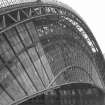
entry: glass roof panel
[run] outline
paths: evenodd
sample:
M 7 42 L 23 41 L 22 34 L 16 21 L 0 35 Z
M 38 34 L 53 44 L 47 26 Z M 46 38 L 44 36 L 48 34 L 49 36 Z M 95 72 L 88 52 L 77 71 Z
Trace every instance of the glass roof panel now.
M 2 7 L 6 7 L 11 5 L 24 3 L 31 2 L 45 2 L 43 3 L 49 2 L 53 2 L 57 0 L 0 0 L 0 9 Z
M 0 7 L 4 7 L 12 5 L 17 4 L 28 2 L 34 2 L 38 0 L 1 0 L 0 3 Z

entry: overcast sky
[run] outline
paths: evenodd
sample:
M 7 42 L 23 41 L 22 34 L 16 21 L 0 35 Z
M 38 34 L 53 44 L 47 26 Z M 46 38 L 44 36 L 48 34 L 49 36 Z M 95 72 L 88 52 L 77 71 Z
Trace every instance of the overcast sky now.
M 97 40 L 100 47 L 103 53 L 105 53 L 105 0 L 58 0 L 60 1 L 66 4 L 67 4 L 75 10 L 85 21 L 93 33 L 96 39 Z

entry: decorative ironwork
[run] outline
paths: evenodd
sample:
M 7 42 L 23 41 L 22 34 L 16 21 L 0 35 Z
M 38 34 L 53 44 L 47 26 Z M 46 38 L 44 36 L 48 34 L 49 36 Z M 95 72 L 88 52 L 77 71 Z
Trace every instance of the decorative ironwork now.
M 68 82 L 72 82 L 81 81 L 81 75 L 85 75 L 83 77 L 86 83 L 94 84 L 100 88 L 104 88 L 104 68 L 105 64 L 103 56 L 99 47 L 93 35 L 90 30 L 87 26 L 78 15 L 75 14 L 75 12 L 61 5 L 44 2 L 39 1 L 30 3 L 22 3 L 19 6 L 17 2 L 16 5 L 12 5 L 12 2 L 6 2 L 1 6 L 0 13 L 0 75 L 1 73 L 0 80 L 0 104 L 5 105 L 11 104 L 23 99 L 30 97 L 44 90 L 49 89 L 50 85 L 54 87 L 61 84 L 66 82 L 65 78 L 68 78 L 65 72 L 65 68 L 71 67 L 75 68 L 74 72 L 70 72 L 73 76 L 75 71 L 78 73 L 74 75 L 79 77 L 71 81 Z M 65 75 L 59 75 L 63 73 Z M 59 76 L 59 78 L 56 77 Z

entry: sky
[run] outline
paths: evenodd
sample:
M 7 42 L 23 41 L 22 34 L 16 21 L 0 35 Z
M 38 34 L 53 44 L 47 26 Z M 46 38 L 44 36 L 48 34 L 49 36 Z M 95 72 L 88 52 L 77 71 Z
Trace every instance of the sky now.
M 103 53 L 105 53 L 105 0 L 57 0 L 68 5 L 74 9 L 83 19 L 87 24 L 91 30 L 95 37 Z

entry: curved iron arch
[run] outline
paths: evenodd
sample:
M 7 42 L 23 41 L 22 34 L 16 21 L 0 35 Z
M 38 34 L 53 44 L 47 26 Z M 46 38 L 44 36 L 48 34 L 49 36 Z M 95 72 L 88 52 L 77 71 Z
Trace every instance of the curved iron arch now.
M 4 23 L 1 25 L 3 25 L 0 29 L 0 34 L 12 28 L 13 27 L 14 27 L 19 24 L 29 21 L 33 19 L 43 17 L 41 18 L 48 16 L 58 16 L 58 18 L 64 18 L 68 20 L 67 18 L 70 18 L 71 19 L 79 25 L 86 33 L 90 41 L 93 45 L 96 50 L 96 53 L 93 52 L 95 56 L 96 65 L 98 65 L 97 67 L 101 70 L 97 73 L 101 74 L 100 79 L 105 79 L 104 72 L 105 65 L 105 61 L 103 55 L 97 42 L 93 35 L 93 34 L 87 25 L 83 20 L 75 11 L 70 8 L 66 7 L 65 5 L 53 3 L 52 4 L 50 3 L 46 3 L 40 2 L 42 3 L 38 3 L 34 2 L 36 3 L 27 3 L 19 4 L 8 7 L 8 11 L 6 6 L 6 8 L 4 8 L 4 11 L 0 11 L 0 18 L 2 21 L 0 22 Z M 51 8 L 55 9 L 56 13 L 52 13 L 36 15 L 32 15 L 32 9 L 34 9 L 35 8 L 43 8 L 43 9 L 47 8 Z M 6 16 L 12 20 L 13 22 L 13 24 L 11 24 L 7 25 L 6 23 L 7 19 L 6 21 Z M 20 18 L 21 15 L 20 12 L 25 15 L 27 16 L 23 19 Z M 13 18 L 15 17 L 11 15 L 13 14 L 11 13 L 16 12 L 17 16 L 17 18 Z M 28 9 L 29 10 L 29 14 L 25 13 L 24 9 Z M 61 11 L 62 13 L 59 12 Z M 36 12 L 35 10 L 34 12 Z M 78 26 L 77 27 L 78 29 Z M 103 84 L 104 86 L 104 83 Z
M 102 71 L 100 72 L 102 76 L 104 73 L 101 73 L 101 72 L 104 72 L 104 68 L 105 68 L 105 61 L 101 51 L 97 43 L 97 41 L 95 39 L 91 31 L 90 30 L 87 25 L 84 22 L 76 13 L 74 13 L 74 11 L 71 10 L 71 11 L 68 8 L 60 6 L 54 4 L 53 6 L 52 4 L 47 4 L 47 5 L 46 4 L 38 4 L 38 5 L 36 5 L 35 4 L 31 6 L 29 5 L 27 6 L 27 8 L 30 8 L 30 10 L 35 7 L 36 8 L 39 7 L 40 8 L 40 7 L 50 7 L 56 9 L 57 11 L 56 11 L 57 13 L 56 14 L 44 14 L 44 15 L 39 15 L 38 16 L 36 15 L 36 16 L 27 16 L 27 18 L 22 20 L 21 19 L 18 19 L 18 21 L 15 21 L 15 23 L 13 25 L 7 26 L 0 31 L 0 33 L 4 32 L 5 31 L 12 28 L 12 27 L 15 27 L 17 25 L 27 21 L 29 21 L 36 18 L 45 17 L 45 16 L 54 16 L 54 15 L 60 17 L 60 16 L 65 16 L 65 17 L 68 17 L 79 24 L 84 30 L 87 34 L 92 44 L 92 43 L 95 49 L 97 49 L 97 51 L 95 55 L 96 60 L 97 64 L 99 66 L 100 71 Z M 6 12 L 7 15 L 8 13 L 11 15 L 12 12 L 17 10 L 17 8 L 15 8 L 13 10 Z M 66 14 L 63 14 L 63 15 L 58 13 L 59 10 L 66 11 Z M 17 12 L 22 11 L 23 9 L 26 8 L 26 6 L 21 6 L 21 8 L 18 8 L 19 10 Z M 5 15 L 5 11 L 4 14 L 1 15 Z M 98 60 L 100 60 L 99 62 Z M 101 62 L 101 64 L 99 64 Z M 104 78 L 104 77 L 101 77 Z M 68 14 L 70 14 L 68 15 Z M 20 6 L 19 6 L 20 7 Z M 20 16 L 19 16 L 20 17 Z M 5 23 L 5 22 L 4 22 Z
M 29 97 L 25 97 L 22 99 L 17 101 L 12 104 L 13 105 L 21 104 L 21 103 L 33 98 L 38 96 L 47 91 L 49 91 L 53 89 L 58 89 L 63 86 L 64 86 L 68 85 L 66 86 L 70 85 L 73 86 L 71 85 L 78 84 L 82 84 L 82 83 L 65 83 L 63 84 L 57 85 L 54 87 L 50 87 L 49 89 L 45 89 L 32 95 Z M 97 86 L 92 84 L 87 83 L 83 83 L 84 84 L 82 85 L 86 85 L 90 87 L 91 87 L 95 88 L 94 87 L 100 89 L 100 91 L 104 93 L 102 94 L 105 94 L 105 90 L 101 89 L 100 88 L 100 87 Z
M 55 79 L 59 78 L 59 76 L 63 73 L 68 70 L 71 70 L 75 68 L 79 69 L 84 72 L 89 76 L 89 79 L 91 79 L 93 83 L 94 86 L 95 84 L 95 82 L 90 74 L 85 70 L 84 69 L 84 68 L 77 66 L 68 66 L 64 68 L 63 68 L 55 77 L 48 86 L 47 89 L 51 86 L 52 86 L 52 84 L 57 80 Z
M 42 16 L 42 17 L 47 16 L 54 16 L 52 15 L 59 16 L 64 16 L 68 17 L 72 19 L 78 23 L 79 23 L 82 28 L 84 28 L 85 32 L 86 32 L 90 39 L 94 41 L 97 49 L 100 51 L 100 48 L 99 48 L 95 39 L 89 28 L 87 26 L 79 16 L 71 10 L 69 10 L 65 7 L 60 6 L 56 5 L 48 4 L 47 5 L 42 3 L 43 4 L 39 4 L 35 5 L 36 3 L 35 4 L 30 6 L 30 5 L 26 3 L 28 5 L 27 8 L 25 4 L 25 8 L 23 4 L 21 4 L 23 5 L 18 7 L 22 7 L 17 9 L 16 6 L 13 10 L 12 6 L 10 9 L 12 8 L 12 10 L 11 10 L 7 9 L 10 11 L 8 11 L 1 13 L 0 18 L 2 18 L 4 23 L 3 25 L 5 26 L 1 27 L 0 33 L 1 33 L 7 30 L 12 28 L 13 27 L 14 27 L 19 24 L 35 18 L 38 18 Z M 40 8 L 41 8 L 45 9 L 46 7 L 55 9 L 56 10 L 56 14 L 51 13 L 49 14 L 50 13 L 46 14 L 47 13 L 43 14 L 42 14 L 34 16 L 30 15 L 26 13 L 25 13 L 24 9 Z M 13 24 L 7 25 L 6 26 L 6 21 L 5 17 L 7 16 L 13 20 L 14 22 Z M 17 13 L 19 13 L 22 12 L 25 16 L 26 14 L 26 18 L 24 19 L 20 19 L 18 18 L 22 15 Z M 16 17 L 19 19 L 15 19 L 13 15 L 12 17 L 12 13 L 15 12 L 20 16 Z M 62 14 L 62 15 L 57 11 L 61 10 L 62 12 L 66 12 L 66 14 Z
M 67 14 L 63 14 L 68 17 L 69 17 L 78 23 L 80 24 L 80 25 L 85 31 L 91 40 L 94 44 L 96 48 L 97 48 L 99 53 L 100 53 L 101 58 L 103 59 L 103 56 L 101 51 L 97 43 L 97 42 L 94 37 L 92 33 L 88 27 L 84 22 L 82 18 L 81 20 L 81 17 L 76 14 L 72 9 L 70 10 L 66 7 L 62 7 L 62 5 L 60 6 L 61 5 L 52 4 L 54 5 L 50 4 L 46 4 L 42 3 L 40 5 L 40 3 L 36 5 L 36 3 L 32 3 L 34 4 L 30 3 L 29 4 L 27 3 L 24 4 L 26 5 L 22 4 L 19 6 L 18 4 L 17 7 L 13 6 L 12 8 L 10 5 L 10 9 L 7 9 L 10 11 L 3 11 L 0 16 L 3 20 L 4 18 L 4 26 L 1 28 L 0 33 L 1 33 L 13 27 L 14 27 L 19 24 L 35 18 L 38 16 L 35 16 L 27 16 L 26 19 L 23 20 L 19 19 L 16 20 L 11 14 L 13 12 L 25 11 L 23 10 L 26 9 L 30 9 L 30 10 L 35 7 L 35 8 L 40 7 L 49 7 L 59 9 L 67 12 Z M 10 24 L 9 26 L 6 26 L 5 16 L 8 15 L 9 15 L 9 16 L 14 22 L 14 24 Z M 61 15 L 57 13 L 57 14 L 54 15 L 62 16 Z M 47 16 L 45 15 L 47 14 L 43 15 L 42 16 Z M 42 15 L 39 16 L 37 17 L 42 17 L 40 16 Z M 51 15 L 50 13 L 49 15 Z M 68 15 L 69 13 L 69 16 Z M 104 63 L 104 60 L 103 61 Z
M 84 30 L 87 34 L 89 38 L 93 44 L 96 49 L 97 49 L 96 56 L 94 57 L 102 59 L 101 60 L 101 62 L 103 64 L 99 64 L 100 62 L 100 61 L 97 61 L 99 66 L 100 67 L 99 69 L 104 72 L 104 70 L 105 62 L 101 51 L 92 33 L 88 27 L 80 17 L 72 11 L 65 7 L 61 7 L 63 6 L 52 4 L 54 5 L 50 4 L 39 4 L 36 6 L 37 5 L 32 5 L 32 6 L 27 4 L 27 7 L 25 4 L 24 6 L 22 5 L 18 7 L 14 7 L 16 6 L 12 7 L 14 8 L 10 7 L 10 10 L 6 12 L 7 11 L 2 12 L 0 16 L 1 19 L 2 17 L 3 21 L 3 26 L 1 30 L 0 29 L 0 34 L 14 27 L 19 24 L 29 21 L 36 18 L 48 16 L 58 16 L 59 18 L 63 17 L 61 18 L 67 18 L 65 17 L 69 18 L 68 17 L 79 24 Z M 27 8 L 31 9 L 29 8 L 43 7 L 42 6 L 44 7 L 48 7 L 55 8 L 59 10 L 66 11 L 66 14 L 58 14 L 60 12 L 57 12 L 57 14 L 46 14 L 33 16 L 32 15 L 30 16 L 26 16 L 26 18 L 21 20 L 20 17 L 20 12 L 22 12 L 25 8 L 29 9 Z M 6 22 L 5 17 L 6 19 L 6 15 L 8 17 L 14 21 L 14 24 L 7 25 Z M 16 19 L 11 15 L 13 11 L 17 12 L 17 13 L 19 17 Z M 18 8 L 18 12 L 17 10 Z M 22 8 L 19 8 L 20 7 Z

